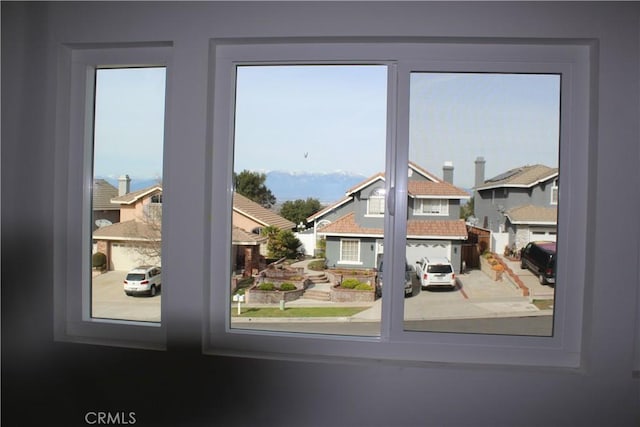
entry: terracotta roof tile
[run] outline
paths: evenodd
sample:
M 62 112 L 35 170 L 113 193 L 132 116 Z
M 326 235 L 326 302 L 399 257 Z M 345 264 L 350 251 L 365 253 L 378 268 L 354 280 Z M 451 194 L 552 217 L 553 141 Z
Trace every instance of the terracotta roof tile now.
M 111 199 L 111 203 L 126 204 L 131 204 L 135 202 L 141 198 L 147 195 L 158 192 L 162 192 L 162 185 L 156 184 L 146 188 L 115 197 Z
M 233 209 L 239 213 L 267 226 L 274 226 L 282 230 L 291 230 L 297 225 L 272 211 L 263 207 L 257 203 L 237 193 L 234 193 L 233 198 Z
M 467 232 L 464 220 L 409 220 L 407 223 L 407 236 L 412 237 L 437 237 L 458 238 L 467 239 Z M 355 213 L 352 212 L 323 227 L 319 228 L 317 232 L 330 235 L 339 234 L 368 235 L 383 236 L 383 228 L 366 228 L 357 224 L 355 220 Z
M 408 183 L 408 191 L 411 196 L 439 196 L 451 198 L 461 197 L 470 198 L 470 195 L 465 191 L 449 183 L 442 181 L 437 182 L 423 181 L 416 181 L 410 180 Z
M 257 245 L 268 240 L 265 236 L 260 236 L 260 235 L 248 232 L 238 227 L 233 226 L 232 231 L 232 244 L 251 245 Z
M 117 223 L 96 229 L 93 234 L 93 238 L 97 240 L 103 239 L 106 240 L 155 240 L 160 239 L 160 230 L 157 229 L 148 224 L 134 220 Z

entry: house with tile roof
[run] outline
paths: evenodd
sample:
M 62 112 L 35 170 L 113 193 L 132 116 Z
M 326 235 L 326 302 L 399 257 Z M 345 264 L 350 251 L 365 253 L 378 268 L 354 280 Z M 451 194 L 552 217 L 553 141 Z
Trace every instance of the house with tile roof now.
M 489 179 L 484 178 L 485 160 L 480 156 L 475 162 L 474 212 L 480 226 L 494 233 L 508 233 L 508 246 L 514 246 L 518 249 L 524 247 L 528 242 L 536 240 L 556 241 L 559 176 L 559 169 L 540 164 L 523 166 L 511 169 Z
M 459 219 L 461 201 L 470 199 L 470 195 L 465 191 L 453 185 L 453 166 L 447 163 L 443 169 L 443 178 L 437 177 L 411 161 L 408 166 L 408 208 L 406 257 L 408 263 L 413 264 L 422 257 L 445 257 L 450 259 L 455 269 L 460 270 L 461 264 L 461 245 L 467 240 L 467 230 L 464 220 Z M 326 259 L 328 267 L 359 268 L 372 268 L 377 266 L 377 261 L 384 251 L 383 233 L 385 208 L 385 175 L 378 173 L 346 191 L 345 197 L 308 218 L 306 222 L 313 222 L 318 237 L 326 239 Z
M 104 252 L 107 257 L 109 269 L 116 270 L 128 270 L 142 264 L 161 265 L 161 256 L 162 185 L 157 184 L 132 192 L 128 192 L 129 186 L 126 182 L 119 190 L 112 189 L 123 194 L 110 198 L 109 202 L 119 208 L 119 222 L 94 230 L 93 237 L 96 251 Z M 284 230 L 292 230 L 295 224 L 239 194 L 234 194 L 233 199 L 232 258 L 234 262 L 234 270 L 249 274 L 255 269 L 259 269 L 264 262 L 267 250 L 267 239 L 260 235 L 260 230 L 267 226 L 274 226 Z

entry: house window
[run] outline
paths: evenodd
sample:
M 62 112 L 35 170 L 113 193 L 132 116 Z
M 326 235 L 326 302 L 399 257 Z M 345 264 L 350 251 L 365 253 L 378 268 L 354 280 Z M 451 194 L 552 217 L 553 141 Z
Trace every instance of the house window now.
M 417 199 L 416 202 L 416 215 L 424 215 L 445 216 L 449 215 L 449 204 L 448 200 L 438 199 Z
M 558 181 L 557 179 L 553 181 L 553 184 L 551 188 L 551 199 L 550 201 L 551 205 L 557 205 L 558 203 Z
M 360 263 L 360 240 L 354 239 L 340 239 L 340 262 L 348 264 L 351 263 Z
M 371 195 L 367 202 L 367 214 L 371 216 L 384 216 L 384 209 L 385 199 L 383 195 Z

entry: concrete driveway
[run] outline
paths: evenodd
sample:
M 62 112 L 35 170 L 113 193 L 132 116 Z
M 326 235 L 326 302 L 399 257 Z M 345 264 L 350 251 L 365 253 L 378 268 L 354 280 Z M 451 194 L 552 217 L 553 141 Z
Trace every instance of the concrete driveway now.
M 128 296 L 124 293 L 123 286 L 123 282 L 127 272 L 125 271 L 110 271 L 93 278 L 92 285 L 92 317 L 97 318 L 154 322 L 159 322 L 161 318 L 161 295 L 159 294 L 154 297 L 138 296 Z

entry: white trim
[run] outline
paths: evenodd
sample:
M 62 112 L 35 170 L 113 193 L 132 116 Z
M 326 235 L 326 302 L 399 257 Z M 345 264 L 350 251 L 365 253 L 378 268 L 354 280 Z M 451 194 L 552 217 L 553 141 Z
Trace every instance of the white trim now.
M 171 64 L 171 47 L 167 42 L 143 46 L 107 46 L 100 48 L 77 46 L 60 48 L 58 60 L 58 97 L 59 107 L 57 111 L 55 140 L 57 156 L 55 164 L 55 193 L 54 218 L 57 233 L 54 242 L 54 338 L 59 341 L 84 342 L 121 346 L 160 349 L 164 348 L 166 340 L 166 330 L 164 319 L 161 324 L 131 321 L 99 320 L 91 317 L 91 294 L 90 259 L 93 236 L 90 221 L 91 211 L 91 190 L 93 186 L 93 106 L 95 70 L 103 66 L 114 68 L 140 66 L 151 66 L 166 67 L 166 83 L 165 112 L 169 103 Z M 161 318 L 165 319 L 167 297 L 165 292 L 161 309 Z M 165 141 L 167 117 L 165 113 Z
M 425 216 L 434 217 L 434 216 L 438 217 L 442 216 L 447 217 L 449 216 L 449 199 L 443 198 L 426 198 L 422 199 L 415 199 L 420 202 L 418 207 L 414 202 L 413 212 L 414 216 Z M 435 201 L 436 200 L 440 201 L 440 210 L 438 213 L 428 212 L 423 212 L 424 206 L 424 200 L 432 201 L 431 200 Z M 446 208 L 442 209 L 444 201 L 445 203 L 445 207 Z
M 371 195 L 367 200 L 367 213 L 364 215 L 367 217 L 376 217 L 380 218 L 384 217 L 386 202 L 386 197 L 383 195 Z M 372 199 L 379 201 L 378 203 L 382 205 L 381 206 L 382 213 L 371 213 L 370 210 L 371 205 L 370 203 Z
M 409 194 L 409 197 L 415 199 L 437 199 L 458 200 L 464 200 L 471 199 L 472 196 L 450 195 L 432 195 L 434 196 L 426 195 L 419 195 Z
M 349 190 L 346 194 L 347 196 L 351 196 L 356 193 L 369 186 L 373 183 L 377 181 L 385 181 L 385 179 L 384 175 L 380 176 L 378 175 L 374 175 L 374 176 L 368 179 L 362 183 L 357 187 L 350 189 Z
M 559 190 L 558 179 L 555 179 L 552 184 L 550 191 L 550 204 L 554 206 L 558 206 L 559 196 Z M 555 201 L 554 198 L 554 192 L 555 194 Z
M 361 245 L 362 243 L 360 239 L 350 238 L 344 238 L 339 240 L 340 245 L 339 252 L 340 260 L 336 262 L 339 264 L 347 264 L 362 265 L 361 256 Z M 357 251 L 356 258 L 358 259 L 353 260 L 345 259 L 343 258 L 344 252 L 344 243 L 348 242 L 356 244 Z

